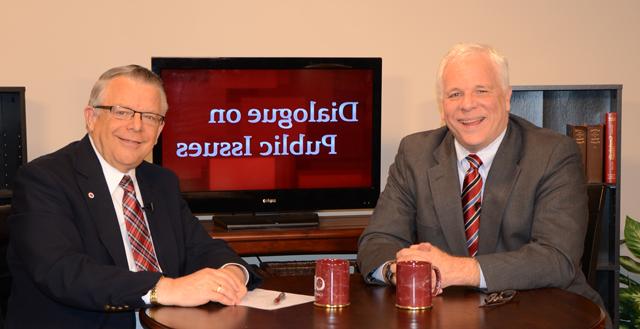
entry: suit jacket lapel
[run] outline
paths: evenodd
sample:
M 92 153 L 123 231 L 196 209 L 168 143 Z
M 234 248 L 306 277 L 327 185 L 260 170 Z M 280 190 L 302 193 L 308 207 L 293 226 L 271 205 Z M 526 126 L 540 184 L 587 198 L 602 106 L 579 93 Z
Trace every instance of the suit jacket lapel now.
M 503 214 L 506 208 L 507 202 L 520 172 L 520 168 L 518 164 L 520 157 L 520 151 L 522 147 L 522 140 L 521 133 L 517 126 L 510 123 L 504 138 L 496 154 L 486 181 L 483 197 L 482 208 L 480 219 L 479 242 L 479 254 L 491 253 L 497 251 L 497 245 L 503 218 Z
M 145 212 L 157 257 L 160 265 L 164 273 L 170 275 L 178 275 L 178 268 L 177 257 L 172 257 L 176 251 L 169 246 L 166 242 L 176 240 L 169 225 L 170 221 L 165 220 L 166 213 L 153 208 L 160 208 L 162 200 L 159 194 L 164 192 L 159 188 L 154 186 L 157 177 L 154 177 L 147 168 L 148 164 L 143 162 L 136 170 L 136 174 L 138 185 L 140 189 L 145 208 Z
M 453 142 L 453 135 L 448 131 L 445 137 L 439 147 L 434 151 L 433 155 L 438 165 L 428 169 L 428 174 L 431 193 L 434 202 L 434 206 L 444 235 L 450 248 L 450 252 L 456 255 L 467 255 L 465 243 L 464 227 L 460 195 L 459 181 L 456 163 L 457 159 Z
M 77 175 L 77 179 L 81 194 L 85 201 L 92 218 L 94 221 L 103 244 L 108 251 L 117 266 L 128 268 L 126 257 L 121 234 L 111 196 L 98 159 L 91 145 L 89 138 L 86 135 L 78 144 L 74 165 Z

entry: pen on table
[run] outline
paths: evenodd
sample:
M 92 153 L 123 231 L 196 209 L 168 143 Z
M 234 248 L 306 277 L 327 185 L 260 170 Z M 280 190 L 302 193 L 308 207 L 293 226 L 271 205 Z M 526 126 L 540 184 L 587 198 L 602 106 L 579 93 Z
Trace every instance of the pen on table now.
M 274 304 L 278 304 L 283 300 L 287 297 L 286 296 L 285 292 L 280 292 L 277 297 L 274 298 L 273 302 Z

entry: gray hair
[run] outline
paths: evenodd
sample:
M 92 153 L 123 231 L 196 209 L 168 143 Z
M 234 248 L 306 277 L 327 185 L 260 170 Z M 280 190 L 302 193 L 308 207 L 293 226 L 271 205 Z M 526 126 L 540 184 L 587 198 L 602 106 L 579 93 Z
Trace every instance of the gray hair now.
M 474 54 L 482 53 L 487 54 L 489 58 L 494 65 L 501 84 L 501 88 L 505 90 L 510 86 L 509 79 L 509 72 L 507 59 L 491 46 L 473 43 L 461 43 L 453 46 L 443 58 L 441 61 L 436 78 L 436 96 L 439 104 L 441 103 L 443 96 L 443 76 L 446 66 L 453 60 Z
M 139 65 L 126 65 L 109 69 L 101 75 L 92 88 L 88 105 L 93 106 L 100 105 L 102 93 L 108 82 L 119 76 L 123 76 L 155 86 L 158 90 L 160 95 L 161 108 L 162 114 L 166 114 L 168 109 L 168 105 L 166 96 L 161 78 L 153 72 Z

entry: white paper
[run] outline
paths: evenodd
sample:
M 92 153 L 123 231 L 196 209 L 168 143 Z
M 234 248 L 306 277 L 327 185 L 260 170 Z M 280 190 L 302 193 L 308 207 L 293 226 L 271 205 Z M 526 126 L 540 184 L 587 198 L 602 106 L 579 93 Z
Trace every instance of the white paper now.
M 262 289 L 258 288 L 248 292 L 247 294 L 238 305 L 267 310 L 273 310 L 314 301 L 314 296 L 311 296 L 296 294 L 285 292 L 286 296 L 278 304 L 274 303 L 274 300 L 282 291 L 277 291 Z

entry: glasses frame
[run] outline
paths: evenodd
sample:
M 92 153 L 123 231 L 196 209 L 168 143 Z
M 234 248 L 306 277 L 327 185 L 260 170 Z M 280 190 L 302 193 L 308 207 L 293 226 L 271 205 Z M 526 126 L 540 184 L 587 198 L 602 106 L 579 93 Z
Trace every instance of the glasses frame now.
M 492 307 L 502 305 L 507 303 L 513 300 L 513 299 L 517 294 L 517 290 L 503 290 L 505 291 L 494 292 L 485 297 L 483 304 L 478 307 Z
M 114 113 L 114 108 L 118 108 L 124 110 L 124 112 L 131 113 L 128 117 L 120 117 L 116 116 L 117 119 L 124 120 L 130 120 L 134 118 L 136 114 L 140 114 L 141 120 L 144 123 L 150 124 L 154 126 L 159 126 L 163 124 L 166 117 L 157 113 L 149 112 L 138 111 L 124 106 L 118 105 L 113 105 L 109 106 L 105 105 L 96 105 L 92 108 L 97 109 L 108 110 L 111 114 L 115 116 Z M 151 119 L 147 116 L 150 116 L 154 118 L 158 118 L 158 121 L 152 121 L 155 119 Z M 145 116 L 148 118 L 145 121 Z

